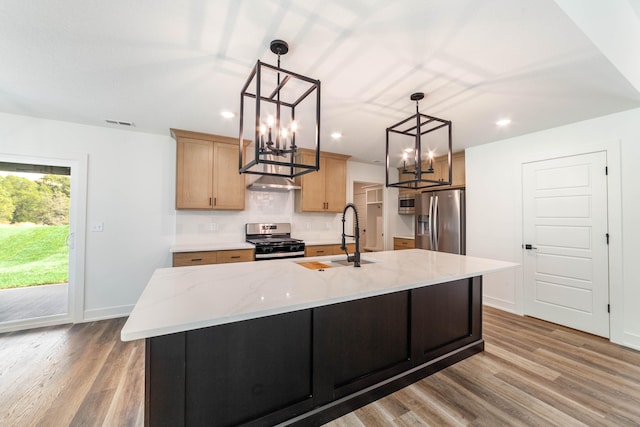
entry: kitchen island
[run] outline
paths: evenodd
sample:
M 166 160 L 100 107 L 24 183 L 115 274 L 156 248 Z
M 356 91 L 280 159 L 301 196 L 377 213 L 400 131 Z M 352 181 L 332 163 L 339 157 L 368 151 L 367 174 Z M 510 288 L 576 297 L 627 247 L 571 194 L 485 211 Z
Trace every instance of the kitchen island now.
M 506 262 L 415 249 L 411 250 L 369 253 L 362 257 L 363 267 L 344 266 L 330 261 L 345 258 L 338 256 L 161 269 L 156 270 L 120 334 L 123 340 L 146 339 L 145 424 L 150 425 L 264 425 L 287 424 L 314 425 L 326 422 L 480 351 L 484 348 L 481 331 L 482 275 L 516 266 Z

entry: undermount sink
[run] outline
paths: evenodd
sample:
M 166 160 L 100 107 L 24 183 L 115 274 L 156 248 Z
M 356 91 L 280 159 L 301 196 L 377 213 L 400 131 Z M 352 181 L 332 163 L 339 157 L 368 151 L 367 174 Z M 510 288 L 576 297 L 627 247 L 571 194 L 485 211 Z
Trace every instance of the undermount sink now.
M 353 262 L 350 262 L 343 258 L 331 260 L 321 261 L 306 261 L 302 262 L 296 261 L 297 264 L 303 267 L 313 270 L 323 270 L 329 268 L 335 268 L 348 266 L 353 267 Z M 376 263 L 380 261 L 375 260 L 361 259 L 360 262 L 361 266 L 368 264 Z
M 333 267 L 342 266 L 353 266 L 354 263 L 343 259 L 344 260 L 333 260 L 328 263 Z M 361 266 L 366 264 L 370 264 L 375 262 L 374 261 L 364 260 L 366 259 L 361 259 L 360 262 Z

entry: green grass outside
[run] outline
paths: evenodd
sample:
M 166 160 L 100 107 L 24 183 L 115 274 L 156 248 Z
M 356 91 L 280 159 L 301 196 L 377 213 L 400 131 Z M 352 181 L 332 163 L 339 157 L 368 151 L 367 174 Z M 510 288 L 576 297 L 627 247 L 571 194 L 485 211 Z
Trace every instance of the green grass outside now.
M 66 283 L 68 279 L 68 248 L 66 244 L 66 238 L 69 232 L 69 225 L 61 226 L 38 226 L 28 227 L 14 226 L 0 227 L 0 289 L 58 283 Z

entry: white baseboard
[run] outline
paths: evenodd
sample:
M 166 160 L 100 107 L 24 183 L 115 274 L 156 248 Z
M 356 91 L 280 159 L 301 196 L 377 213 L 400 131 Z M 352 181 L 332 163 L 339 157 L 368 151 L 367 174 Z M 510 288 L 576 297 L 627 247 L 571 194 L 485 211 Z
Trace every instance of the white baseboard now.
M 94 321 L 103 320 L 121 317 L 126 317 L 130 314 L 133 309 L 134 305 L 125 305 L 123 306 L 119 306 L 100 309 L 86 310 L 84 313 L 84 319 L 80 322 L 87 322 Z
M 627 332 L 625 332 L 624 335 L 624 342 L 619 344 L 627 347 L 640 351 L 640 335 Z
M 515 309 L 515 304 L 512 302 L 488 296 L 483 296 L 483 304 L 487 306 L 495 308 L 512 313 L 521 315 L 523 313 L 518 313 Z

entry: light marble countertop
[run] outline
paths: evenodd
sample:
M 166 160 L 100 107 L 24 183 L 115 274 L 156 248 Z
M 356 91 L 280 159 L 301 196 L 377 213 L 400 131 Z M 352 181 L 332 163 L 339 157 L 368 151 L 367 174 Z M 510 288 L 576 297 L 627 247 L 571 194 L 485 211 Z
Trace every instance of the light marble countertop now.
M 249 243 L 243 242 L 235 242 L 233 243 L 191 243 L 175 244 L 170 247 L 170 252 L 175 253 L 186 252 L 209 251 L 226 250 L 249 249 L 253 249 L 256 247 L 254 245 Z
M 191 252 L 206 251 L 228 250 L 247 249 L 254 249 L 255 245 L 244 242 L 225 242 L 223 243 L 187 243 L 175 244 L 170 247 L 170 252 L 173 253 Z M 339 237 L 334 239 L 326 239 L 322 240 L 318 239 L 305 240 L 305 245 L 308 246 L 320 245 L 341 244 L 341 240 Z M 356 241 L 352 239 L 347 239 L 347 243 L 353 243 Z
M 396 235 L 393 237 L 398 238 L 407 239 L 411 240 L 415 240 L 415 237 L 412 235 Z
M 515 263 L 416 249 L 365 253 L 361 259 L 372 262 L 361 267 L 345 266 L 316 270 L 307 269 L 297 263 L 309 261 L 327 262 L 345 259 L 344 255 L 183 267 L 156 269 L 121 332 L 121 339 L 127 341 L 152 337 L 337 303 L 471 277 L 515 267 Z

